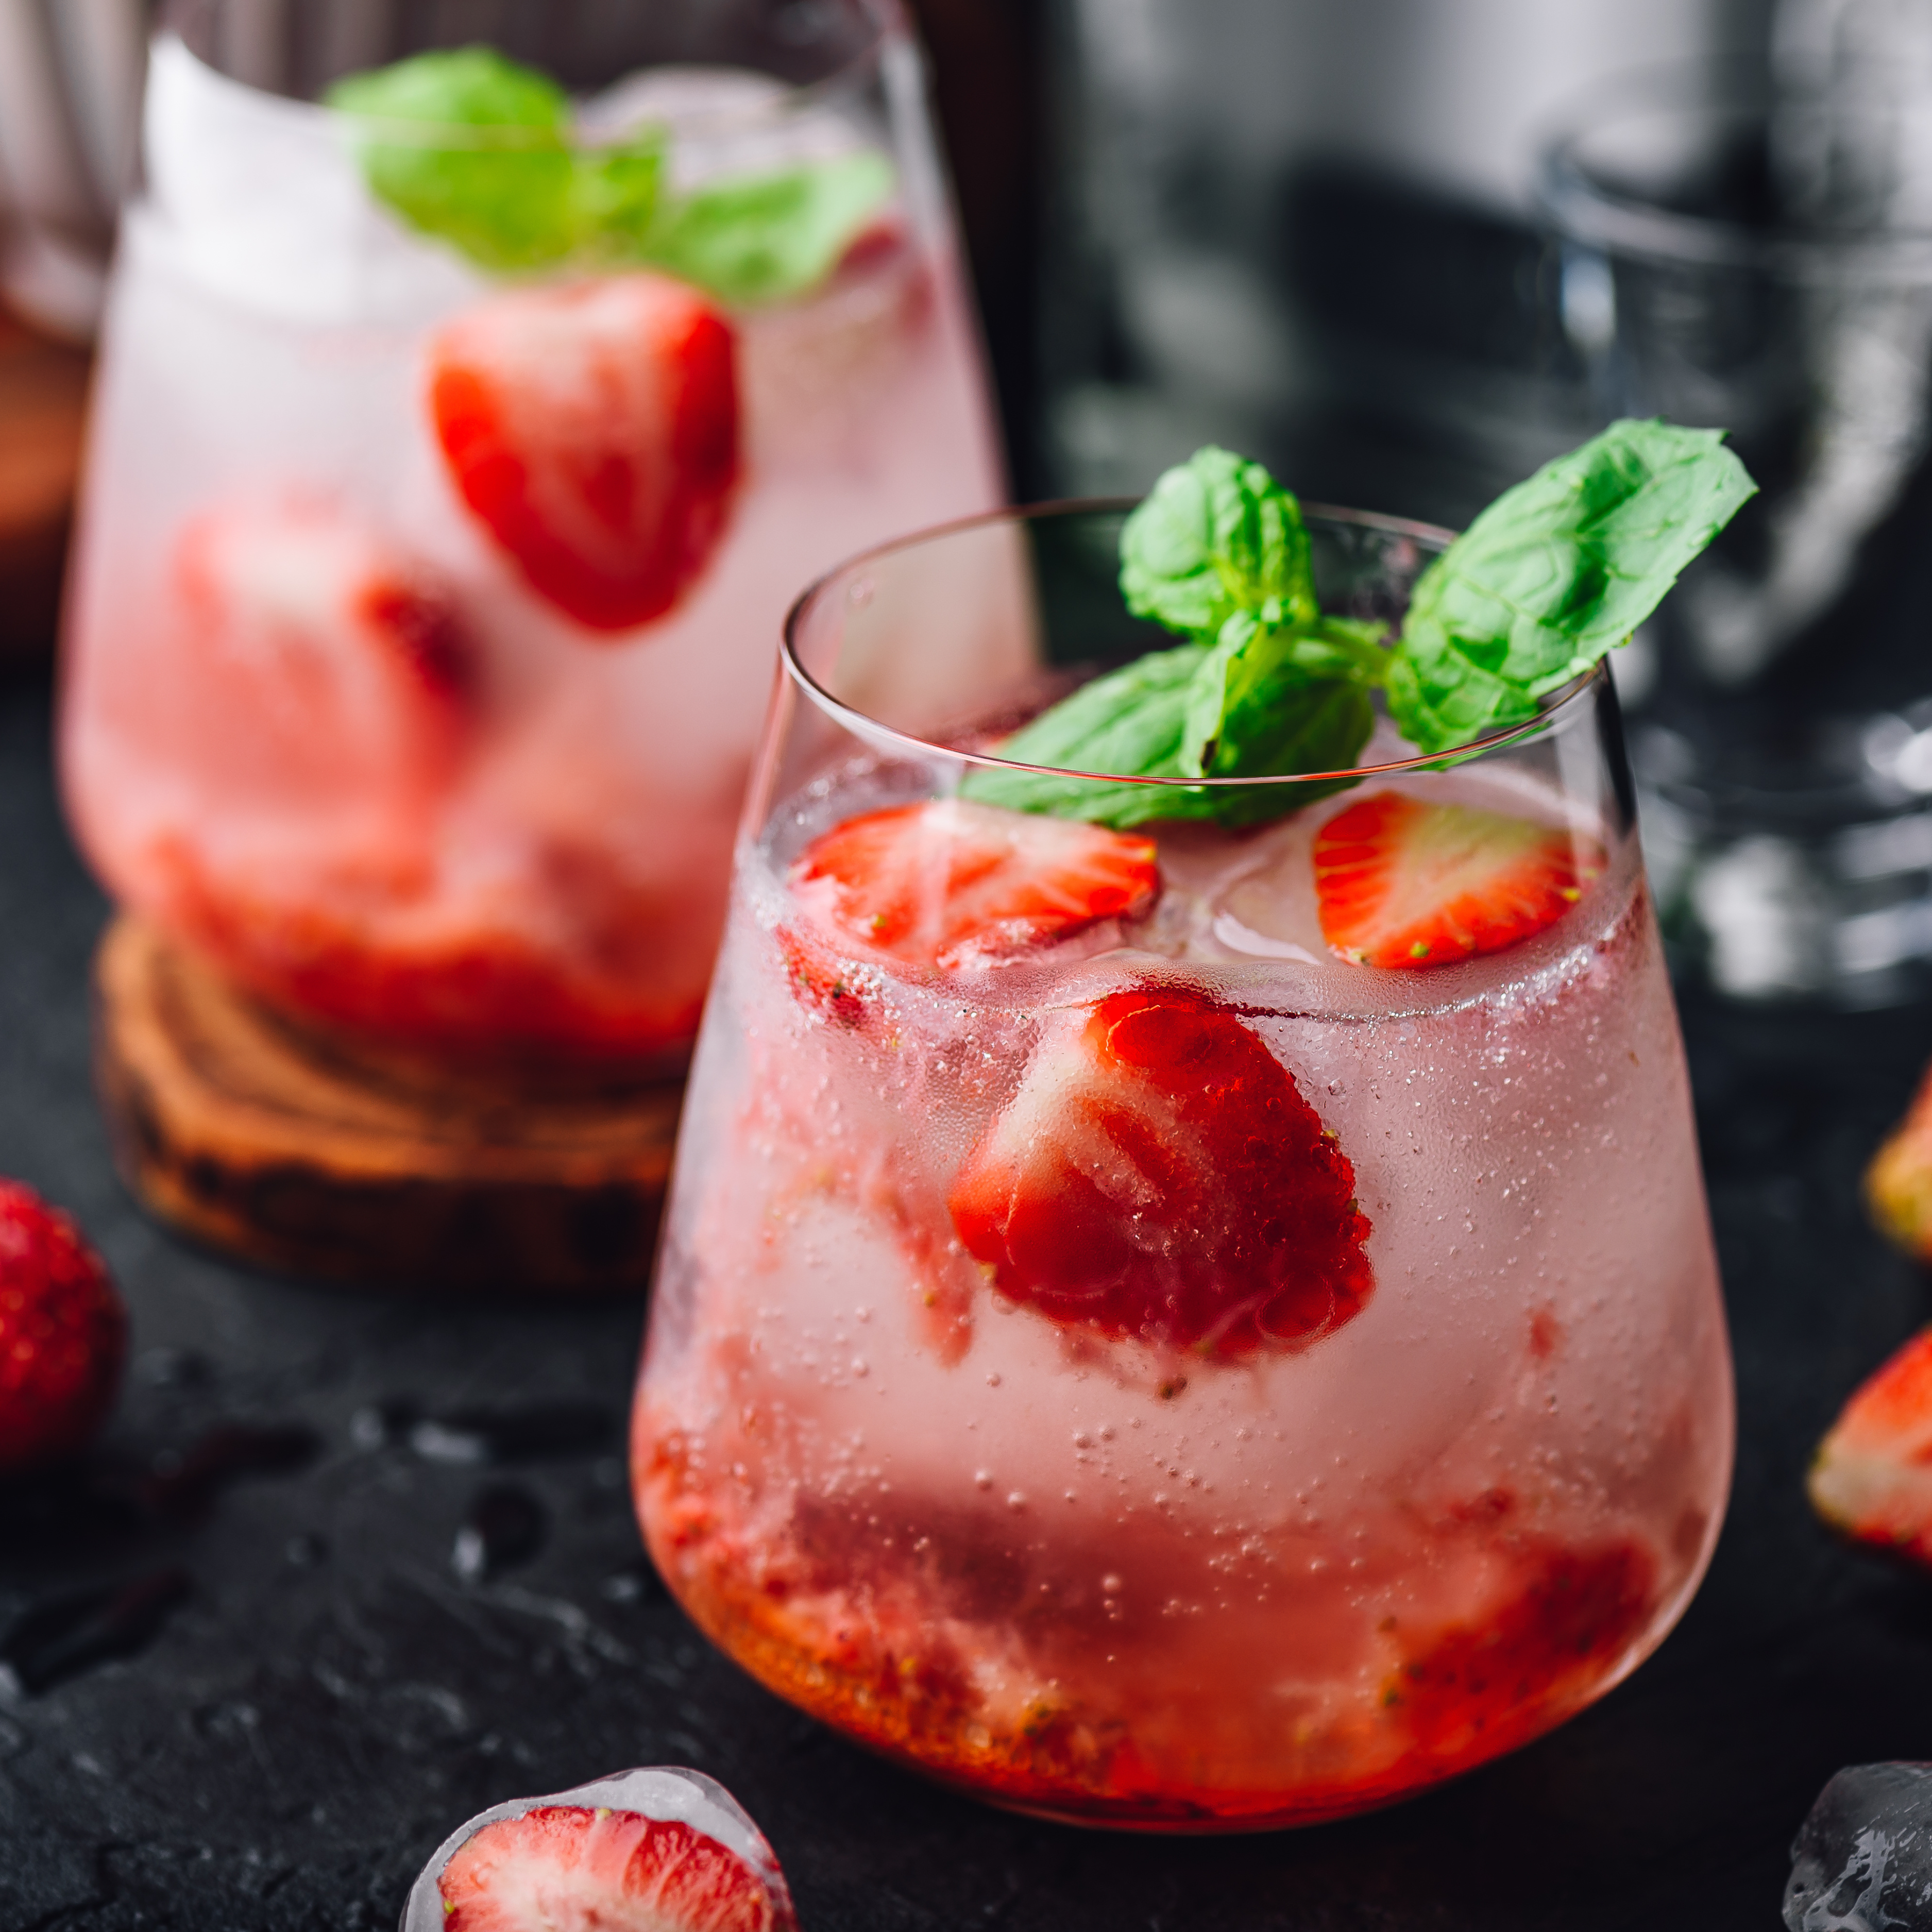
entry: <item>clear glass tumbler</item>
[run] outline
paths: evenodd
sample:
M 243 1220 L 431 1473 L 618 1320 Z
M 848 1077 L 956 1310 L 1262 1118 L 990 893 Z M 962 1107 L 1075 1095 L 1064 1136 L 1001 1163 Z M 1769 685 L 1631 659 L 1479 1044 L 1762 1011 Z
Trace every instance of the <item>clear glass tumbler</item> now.
M 1179 781 L 1061 775 L 1068 812 L 1110 783 L 1143 787 L 1146 824 L 1129 832 L 1000 807 L 1000 735 L 1089 670 L 1173 641 L 1125 615 L 1113 583 L 1119 507 L 986 518 L 874 552 L 824 578 L 794 610 L 763 758 L 741 830 L 730 919 L 693 1068 L 634 1420 L 635 1492 L 655 1562 L 698 1625 L 765 1684 L 871 1747 L 1003 1805 L 1084 1822 L 1198 1832 L 1302 1823 L 1389 1802 L 1526 1742 L 1603 1695 L 1661 1641 L 1698 1585 L 1724 1510 L 1734 1438 L 1731 1371 L 1680 1041 L 1636 840 L 1614 687 L 1601 669 L 1556 697 L 1535 722 L 1442 761 L 1413 758 L 1384 721 L 1355 771 L 1251 782 L 1248 830 L 1187 821 L 1202 792 Z M 1543 854 L 1558 896 L 1533 936 L 1442 964 L 1363 964 L 1330 944 L 1321 882 L 1394 822 Z M 1309 512 L 1326 609 L 1394 620 L 1442 533 L 1350 512 Z M 989 676 L 987 636 L 1019 644 L 1025 673 Z
M 116 898 L 210 957 L 238 984 L 295 1018 L 447 1060 L 674 1067 L 688 1053 L 723 916 L 732 833 L 760 719 L 772 635 L 796 585 L 858 545 L 1001 500 L 999 460 L 916 46 L 894 0 L 578 0 L 536 8 L 177 0 L 152 50 L 141 190 L 127 213 L 109 312 L 67 631 L 62 746 L 68 803 L 87 855 Z M 332 82 L 410 56 L 483 43 L 545 74 L 569 96 L 563 134 L 319 105 Z
M 1590 367 L 1604 418 L 1652 415 L 1725 429 L 1761 488 L 1660 612 L 1619 669 L 1652 870 L 1668 934 L 1684 966 L 1723 993 L 1748 999 L 1816 998 L 1869 1006 L 1923 994 L 1932 980 L 1932 686 L 1922 644 L 1924 536 L 1932 493 L 1932 112 L 1922 93 L 1868 70 L 1845 73 L 1826 87 L 1768 88 L 1721 67 L 1654 74 L 1611 90 L 1579 111 L 1544 158 L 1541 196 L 1560 238 L 1563 322 Z

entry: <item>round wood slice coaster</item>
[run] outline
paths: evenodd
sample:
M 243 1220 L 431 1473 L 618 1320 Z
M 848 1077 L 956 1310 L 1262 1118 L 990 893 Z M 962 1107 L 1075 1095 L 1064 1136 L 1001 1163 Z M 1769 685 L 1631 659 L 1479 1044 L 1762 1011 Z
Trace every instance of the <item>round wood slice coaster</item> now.
M 278 1270 L 410 1288 L 640 1292 L 646 1282 L 676 1126 L 682 1082 L 659 1081 L 595 1094 L 538 1093 L 508 1078 L 448 1079 L 368 1063 L 290 1025 L 241 994 L 199 958 L 138 919 L 123 914 L 110 927 L 95 959 L 95 1070 L 118 1168 L 152 1212 L 195 1238 Z

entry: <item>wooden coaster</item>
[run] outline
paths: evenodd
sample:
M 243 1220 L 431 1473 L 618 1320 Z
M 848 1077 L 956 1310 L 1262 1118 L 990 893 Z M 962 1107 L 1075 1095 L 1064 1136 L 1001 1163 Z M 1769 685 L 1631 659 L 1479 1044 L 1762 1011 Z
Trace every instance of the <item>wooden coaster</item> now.
M 95 960 L 95 1072 L 119 1168 L 129 1186 L 154 1214 L 195 1238 L 278 1270 L 413 1288 L 639 1292 L 646 1282 L 678 1118 L 682 1083 L 663 1080 L 611 1092 L 559 1095 L 478 1076 L 443 1082 L 350 1058 L 336 1045 L 298 1030 L 238 992 L 201 960 L 140 920 L 124 914 L 108 929 Z

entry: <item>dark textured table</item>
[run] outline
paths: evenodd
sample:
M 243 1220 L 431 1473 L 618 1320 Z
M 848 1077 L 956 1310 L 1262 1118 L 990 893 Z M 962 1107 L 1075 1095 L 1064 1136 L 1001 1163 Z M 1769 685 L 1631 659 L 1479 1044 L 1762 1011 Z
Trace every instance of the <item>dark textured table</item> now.
M 387 1928 L 419 1863 L 449 1827 L 488 1803 L 642 1762 L 684 1762 L 721 1778 L 762 1822 L 790 1874 L 808 1932 L 999 1928 L 1014 1932 L 1334 1932 L 1774 1928 L 1790 1838 L 1822 1782 L 1846 1761 L 1932 1755 L 1932 1585 L 1836 1547 L 1811 1520 L 1800 1489 L 1809 1448 L 1848 1389 L 1927 1313 L 1924 1283 L 1865 1227 L 1856 1176 L 1932 1048 L 1932 1012 L 1775 1022 L 1700 1011 L 1687 1016 L 1739 1372 L 1743 1439 L 1732 1510 L 1711 1577 L 1678 1632 L 1630 1683 L 1552 1738 L 1455 1785 L 1374 1818 L 1298 1833 L 1187 1841 L 1083 1834 L 982 1810 L 868 1758 L 768 1696 L 706 1647 L 642 1566 L 619 1453 L 640 1310 L 449 1305 L 334 1292 L 256 1277 L 184 1248 L 142 1220 L 114 1180 L 88 1086 L 86 971 L 105 909 L 62 833 L 50 778 L 45 688 L 0 687 L 0 1166 L 76 1212 L 108 1255 L 132 1308 L 134 1346 L 126 1393 L 94 1468 L 63 1492 L 0 1494 L 0 1928 Z

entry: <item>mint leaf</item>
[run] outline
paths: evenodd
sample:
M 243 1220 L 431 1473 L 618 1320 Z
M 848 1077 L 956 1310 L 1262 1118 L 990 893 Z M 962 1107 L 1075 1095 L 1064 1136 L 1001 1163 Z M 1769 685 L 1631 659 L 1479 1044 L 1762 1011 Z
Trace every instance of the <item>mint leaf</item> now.
M 1388 653 L 1381 642 L 1383 626 L 1348 620 L 1322 618 L 1307 632 L 1265 626 L 1249 612 L 1238 611 L 1227 620 L 1190 682 L 1180 759 L 1181 772 L 1191 776 L 1247 776 L 1344 769 L 1351 764 L 1372 730 L 1374 714 L 1367 691 L 1379 681 Z M 1340 703 L 1344 691 L 1358 694 L 1359 704 Z
M 1756 488 L 1718 431 L 1681 428 L 1659 420 L 1624 420 L 1551 464 L 1493 502 L 1425 572 L 1416 586 L 1387 678 L 1390 714 L 1406 737 L 1425 753 L 1447 750 L 1535 716 L 1538 700 L 1588 669 L 1650 615 L 1682 572 Z
M 1025 763 L 1155 778 L 1187 777 L 1180 756 L 1192 691 L 1209 652 L 1197 644 L 1150 654 L 1083 686 L 1025 725 L 999 746 L 1000 756 Z M 1189 787 L 1118 783 L 1059 772 L 1034 773 L 974 766 L 961 784 L 962 795 L 984 802 L 1106 824 L 1118 830 L 1157 820 L 1209 821 L 1232 829 L 1283 815 L 1342 786 Z M 1292 710 L 1280 716 L 1261 756 L 1268 761 L 1242 767 L 1235 776 L 1330 770 L 1348 764 L 1373 725 L 1373 711 L 1365 691 L 1350 679 L 1306 680 Z
M 893 191 L 895 170 L 883 155 L 869 150 L 849 153 L 775 174 L 729 178 L 705 184 L 664 209 L 643 242 L 641 257 L 734 304 L 748 306 L 786 299 L 814 286 L 826 277 Z
M 1179 754 L 1189 685 L 1206 651 L 1192 644 L 1148 655 L 1112 673 L 1096 678 L 1029 722 L 999 746 L 999 755 L 1018 762 L 1147 776 L 1180 776 Z M 1175 813 L 1175 788 L 1114 784 L 1054 773 L 1028 773 L 977 766 L 968 770 L 961 794 L 981 802 L 1123 827 Z
M 1148 497 L 1129 518 L 1122 531 L 1120 584 L 1130 610 L 1204 641 L 1214 638 L 1236 610 L 1247 610 L 1270 622 L 1311 626 L 1320 615 L 1313 585 L 1309 541 L 1296 501 L 1258 464 L 1210 446 L 1162 476 Z
M 890 160 L 872 150 L 840 154 L 779 172 L 717 181 L 674 199 L 664 187 L 667 133 L 652 128 L 617 146 L 578 147 L 572 142 L 569 100 L 549 77 L 481 46 L 425 54 L 336 83 L 327 102 L 360 123 L 358 155 L 371 191 L 417 230 L 451 243 L 478 266 L 496 274 L 534 270 L 569 262 L 660 267 L 730 304 L 748 305 L 788 299 L 820 283 L 892 194 L 896 176 Z
M 371 190 L 416 229 L 451 242 L 478 265 L 498 272 L 536 268 L 564 259 L 577 244 L 577 163 L 568 146 L 568 101 L 548 77 L 512 62 L 486 46 L 422 54 L 376 71 L 338 81 L 326 95 L 328 105 L 365 123 L 358 155 Z M 465 146 L 455 130 L 490 130 Z

